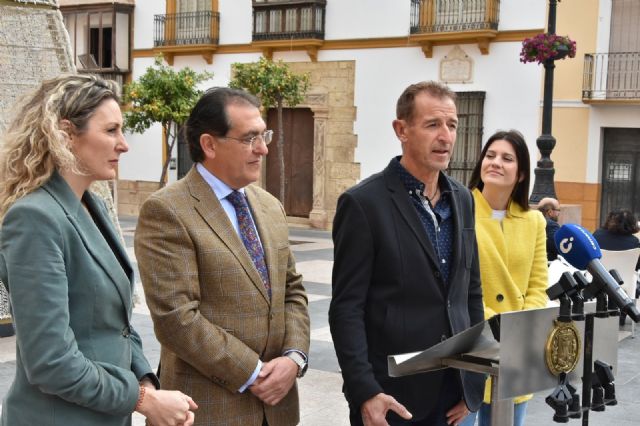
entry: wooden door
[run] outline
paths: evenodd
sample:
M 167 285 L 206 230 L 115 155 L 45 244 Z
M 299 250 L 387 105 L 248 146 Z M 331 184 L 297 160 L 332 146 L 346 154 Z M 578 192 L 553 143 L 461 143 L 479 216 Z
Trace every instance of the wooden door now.
M 285 179 L 285 199 L 283 203 L 287 216 L 308 217 L 312 208 L 313 186 L 313 157 L 314 123 L 313 114 L 309 108 L 287 108 L 283 109 L 284 147 Z M 274 131 L 274 140 L 269 146 L 269 152 L 267 156 L 266 179 L 266 188 L 274 196 L 278 197 L 280 185 L 277 141 L 278 133 L 277 110 L 273 108 L 268 111 L 267 120 L 267 126 Z

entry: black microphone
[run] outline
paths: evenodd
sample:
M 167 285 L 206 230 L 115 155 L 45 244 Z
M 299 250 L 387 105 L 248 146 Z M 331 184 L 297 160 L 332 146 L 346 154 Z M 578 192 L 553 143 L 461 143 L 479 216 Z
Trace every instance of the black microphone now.
M 631 300 L 618 283 L 600 262 L 601 252 L 598 243 L 586 229 L 576 224 L 564 224 L 556 233 L 554 238 L 558 253 L 564 257 L 575 268 L 589 271 L 594 278 L 592 282 L 584 291 L 589 294 L 595 295 L 600 291 L 604 291 L 620 310 L 626 314 L 635 322 L 640 322 L 640 314 L 633 300 Z

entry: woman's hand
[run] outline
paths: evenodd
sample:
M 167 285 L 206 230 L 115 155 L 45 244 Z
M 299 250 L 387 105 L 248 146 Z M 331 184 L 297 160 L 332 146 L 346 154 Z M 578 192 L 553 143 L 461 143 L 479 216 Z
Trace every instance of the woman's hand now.
M 145 394 L 137 411 L 144 415 L 153 426 L 191 426 L 194 421 L 194 414 L 192 410 L 198 409 L 197 405 L 190 396 L 186 395 L 179 391 L 156 390 L 155 388 L 147 386 L 145 382 Z

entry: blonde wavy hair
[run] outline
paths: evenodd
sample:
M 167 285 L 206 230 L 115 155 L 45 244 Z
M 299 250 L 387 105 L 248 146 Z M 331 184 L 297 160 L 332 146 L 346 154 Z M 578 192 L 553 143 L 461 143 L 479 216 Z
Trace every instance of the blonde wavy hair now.
M 108 99 L 113 99 L 119 102 L 119 88 L 117 83 L 91 75 L 70 75 L 66 74 L 43 82 L 39 88 L 25 97 L 17 107 L 14 118 L 3 136 L 0 146 L 0 220 L 3 218 L 10 206 L 18 200 L 46 183 L 56 170 L 77 170 L 76 159 L 69 146 L 69 135 L 60 126 L 61 120 L 67 120 L 72 124 L 74 133 L 81 134 L 87 129 L 88 122 L 102 102 Z

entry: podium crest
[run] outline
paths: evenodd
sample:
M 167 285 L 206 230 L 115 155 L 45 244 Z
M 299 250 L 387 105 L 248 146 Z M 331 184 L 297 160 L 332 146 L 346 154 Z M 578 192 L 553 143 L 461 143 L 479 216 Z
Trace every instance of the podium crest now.
M 558 376 L 562 373 L 568 373 L 574 370 L 579 360 L 581 349 L 581 341 L 578 329 L 573 322 L 562 322 L 555 319 L 553 328 L 549 334 L 545 347 L 545 359 L 547 367 L 553 375 Z

